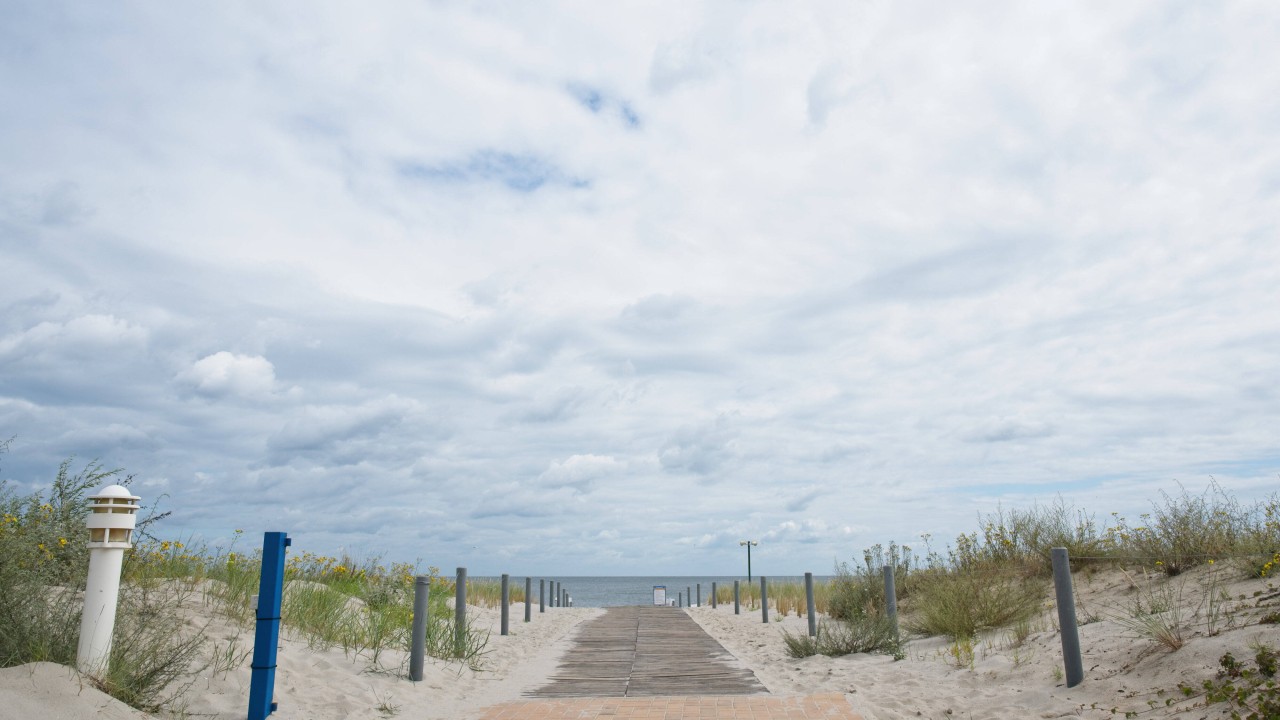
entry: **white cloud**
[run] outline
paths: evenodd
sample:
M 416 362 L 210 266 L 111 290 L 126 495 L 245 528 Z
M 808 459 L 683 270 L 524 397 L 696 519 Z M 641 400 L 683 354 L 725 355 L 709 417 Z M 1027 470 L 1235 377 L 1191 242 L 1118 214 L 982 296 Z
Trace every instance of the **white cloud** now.
M 232 395 L 248 397 L 258 397 L 270 394 L 276 386 L 275 369 L 271 362 L 262 356 L 237 354 L 226 351 L 220 351 L 195 361 L 188 370 L 182 374 L 182 378 L 193 385 L 199 392 L 210 395 Z
M 579 492 L 589 492 L 597 481 L 615 475 L 624 470 L 624 466 L 611 457 L 587 454 L 585 455 L 573 455 L 563 461 L 553 462 L 538 478 L 539 483 L 550 488 L 570 487 Z
M 323 6 L 304 18 L 273 5 L 75 7 L 9 13 L 0 40 L 0 93 L 25 100 L 0 114 L 0 438 L 19 435 L 4 469 L 31 482 L 68 453 L 100 457 L 150 478 L 165 478 L 178 525 L 219 537 L 232 528 L 297 522 L 299 547 L 351 546 L 351 534 L 390 556 L 641 573 L 736 567 L 742 538 L 771 536 L 759 560 L 824 568 L 876 541 L 946 538 L 995 502 L 1035 502 L 1059 494 L 1104 510 L 1143 509 L 1141 499 L 1176 477 L 1195 487 L 1209 476 L 1254 495 L 1274 482 L 1280 448 L 1280 123 L 1266 99 L 1280 96 L 1280 11 L 1264 3 L 1221 6 L 814 3 L 803 7 L 675 2 L 653 7 L 508 5 L 498 9 L 406 2 L 375 9 Z M 215 485 L 245 498 L 234 507 L 209 507 L 198 493 Z M 335 503 L 366 503 L 349 518 L 331 515 Z

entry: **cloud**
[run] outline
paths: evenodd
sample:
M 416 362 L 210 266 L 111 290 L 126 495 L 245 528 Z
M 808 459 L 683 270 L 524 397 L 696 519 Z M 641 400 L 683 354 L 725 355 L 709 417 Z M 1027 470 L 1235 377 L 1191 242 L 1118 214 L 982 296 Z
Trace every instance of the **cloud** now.
M 25 355 L 41 356 L 71 354 L 83 356 L 102 351 L 109 351 L 116 348 L 137 347 L 146 344 L 147 334 L 145 329 L 111 315 L 90 314 L 74 318 L 66 322 L 42 322 L 22 332 L 0 338 L 0 354 L 15 357 Z
M 200 393 L 212 396 L 230 395 L 252 397 L 270 394 L 276 387 L 275 368 L 265 357 L 235 354 L 227 351 L 220 351 L 195 361 L 188 370 L 181 374 L 181 378 L 192 385 Z
M 1262 98 L 1280 97 L 1280 12 L 1271 7 L 980 5 L 715 5 L 536 7 L 402 3 L 392 11 L 329 5 L 301 17 L 281 5 L 64 7 L 56 3 L 8 13 L 0 35 L 1 93 L 24 99 L 0 115 L 0 438 L 16 436 L 2 470 L 17 488 L 40 488 L 68 454 L 137 472 L 137 487 L 168 492 L 174 534 L 288 529 L 304 549 L 359 548 L 476 572 L 717 573 L 741 563 L 739 539 L 767 537 L 757 559 L 767 573 L 822 570 L 870 545 L 968 531 L 977 512 L 1063 496 L 1100 512 L 1142 510 L 1175 477 L 1194 487 L 1210 476 L 1252 498 L 1270 492 L 1276 474 L 1280 350 L 1278 208 L 1280 118 Z M 208 503 L 213 487 L 236 502 Z
M 571 488 L 580 493 L 590 492 L 598 481 L 613 477 L 624 470 L 624 466 L 611 457 L 588 454 L 571 456 L 563 461 L 553 462 L 538 478 L 538 484 L 551 488 Z
M 672 472 L 687 472 L 707 478 L 714 476 L 733 455 L 735 434 L 725 417 L 721 416 L 713 421 L 697 425 L 684 426 L 675 431 L 659 449 L 658 458 L 663 468 Z

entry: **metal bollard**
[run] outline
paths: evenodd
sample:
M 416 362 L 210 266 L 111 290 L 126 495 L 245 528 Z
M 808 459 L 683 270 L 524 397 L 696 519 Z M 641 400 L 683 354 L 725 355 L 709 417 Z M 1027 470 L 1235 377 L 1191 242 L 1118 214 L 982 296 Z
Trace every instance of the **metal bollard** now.
M 410 681 L 421 681 L 423 677 L 427 622 L 428 624 L 430 580 L 429 576 L 416 576 L 413 610 L 410 667 Z
M 525 601 L 524 622 L 531 622 L 532 595 L 531 588 L 531 577 L 525 577 Z
M 717 595 L 717 582 L 712 582 L 711 593 L 711 604 L 713 609 L 717 608 L 717 604 L 718 600 Z
M 767 585 L 766 576 L 760 576 L 761 603 L 762 611 L 762 621 L 767 624 L 769 619 L 768 614 Z
M 545 579 L 540 579 L 539 584 L 539 613 L 545 613 L 546 605 L 545 599 L 546 581 Z
M 805 572 L 805 585 L 807 600 L 806 606 L 808 618 L 808 631 L 810 637 L 816 637 L 817 632 L 816 623 L 816 615 L 814 589 L 814 582 L 812 572 Z
M 503 637 L 509 635 L 509 608 L 510 604 L 509 581 L 509 574 L 502 574 L 500 582 L 501 592 L 500 633 Z
M 740 581 L 735 580 L 733 593 L 734 601 L 734 611 L 735 615 L 740 614 Z
M 464 656 L 466 635 L 466 601 L 467 591 L 466 587 L 467 577 L 467 568 L 459 567 L 456 571 L 455 600 L 455 636 L 454 640 L 456 656 L 460 658 Z
M 896 591 L 894 571 L 893 567 L 889 565 L 884 565 L 882 570 L 884 585 L 886 608 L 887 616 L 892 620 L 895 637 L 899 635 L 897 618 Z
M 1083 681 L 1083 669 L 1068 553 L 1066 548 L 1051 548 L 1051 555 L 1056 596 L 1067 687 L 1073 687 Z

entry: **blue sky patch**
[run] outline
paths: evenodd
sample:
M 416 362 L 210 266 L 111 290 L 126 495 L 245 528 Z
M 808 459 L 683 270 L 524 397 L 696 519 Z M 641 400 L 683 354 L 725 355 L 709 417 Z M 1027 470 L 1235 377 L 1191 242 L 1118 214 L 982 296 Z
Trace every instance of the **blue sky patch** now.
M 403 176 L 436 182 L 468 183 L 489 182 L 498 182 L 517 192 L 533 192 L 548 184 L 559 184 L 576 188 L 589 187 L 588 181 L 570 176 L 554 164 L 534 155 L 512 153 L 493 150 L 481 150 L 458 162 L 447 162 L 434 165 L 414 162 L 403 162 L 398 167 L 398 172 Z

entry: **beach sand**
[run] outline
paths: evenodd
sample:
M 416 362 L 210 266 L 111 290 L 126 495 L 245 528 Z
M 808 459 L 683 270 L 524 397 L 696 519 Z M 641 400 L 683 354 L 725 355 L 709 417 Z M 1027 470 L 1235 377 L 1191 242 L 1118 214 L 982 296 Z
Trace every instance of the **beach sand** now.
M 692 617 L 744 664 L 751 668 L 771 693 L 784 696 L 841 693 L 868 720 L 907 718 L 1113 718 L 1135 710 L 1143 717 L 1224 717 L 1225 705 L 1205 707 L 1195 699 L 1184 700 L 1176 688 L 1181 681 L 1196 686 L 1216 673 L 1220 656 L 1230 650 L 1240 659 L 1252 659 L 1251 643 L 1280 644 L 1280 626 L 1257 623 L 1262 614 L 1276 611 L 1277 591 L 1266 581 L 1219 583 L 1232 600 L 1220 605 L 1212 637 L 1206 619 L 1207 570 L 1199 569 L 1174 580 L 1181 588 L 1186 644 L 1176 652 L 1137 636 L 1110 617 L 1124 614 L 1146 581 L 1140 573 L 1109 569 L 1075 576 L 1086 681 L 1069 690 L 1062 679 L 1061 641 L 1051 607 L 1032 624 L 1033 631 L 1019 644 L 1007 630 L 990 633 L 974 642 L 972 666 L 953 657 L 950 642 L 936 637 L 907 642 L 906 657 L 898 662 L 884 655 L 788 658 L 782 633 L 806 634 L 807 620 L 793 615 L 763 623 L 758 609 L 734 615 L 732 606 L 691 608 Z M 401 717 L 428 720 L 462 720 L 479 717 L 487 706 L 521 699 L 522 692 L 546 683 L 580 624 L 603 611 L 595 608 L 549 608 L 524 624 L 522 604 L 512 608 L 510 636 L 499 636 L 497 610 L 470 608 L 476 627 L 489 629 L 491 635 L 481 671 L 429 658 L 422 683 L 403 680 L 406 657 L 400 652 L 383 652 L 376 660 L 367 654 L 315 648 L 286 632 L 279 655 L 276 688 L 279 720 Z M 45 662 L 0 670 L 0 718 L 141 719 L 151 716 L 132 710 L 99 691 L 75 671 Z M 172 709 L 191 718 L 238 720 L 245 716 L 250 678 L 247 658 L 235 670 L 197 675 Z M 203 626 L 212 644 L 247 651 L 252 647 L 252 630 L 213 615 L 198 591 L 183 602 L 191 628 Z
M 1149 580 L 1140 572 L 1113 569 L 1077 573 L 1074 579 L 1085 680 L 1069 690 L 1062 677 L 1062 647 L 1048 585 L 1045 613 L 1031 625 L 1036 630 L 1018 644 L 1007 629 L 986 634 L 974 643 L 971 669 L 950 653 L 953 644 L 941 638 L 917 639 L 906 643 L 904 660 L 868 654 L 797 659 L 786 656 L 782 634 L 807 635 L 807 620 L 793 615 L 764 624 L 759 609 L 734 616 L 732 606 L 693 608 L 691 614 L 705 630 L 753 670 L 772 693 L 791 694 L 841 692 L 867 720 L 895 720 L 899 718 L 1114 718 L 1135 710 L 1141 717 L 1182 718 L 1227 717 L 1221 704 L 1205 708 L 1202 701 L 1185 700 L 1177 689 L 1180 682 L 1197 687 L 1219 669 L 1219 657 L 1230 650 L 1238 660 L 1253 660 L 1252 643 L 1263 642 L 1280 649 L 1280 625 L 1257 623 L 1262 614 L 1277 611 L 1274 584 L 1259 580 L 1222 582 L 1217 586 L 1233 600 L 1219 605 L 1214 637 L 1208 634 L 1205 597 L 1209 582 L 1208 568 L 1200 568 L 1169 581 L 1151 578 L 1157 588 L 1166 581 L 1181 589 L 1185 645 L 1175 652 L 1139 636 L 1111 618 L 1125 615 Z

